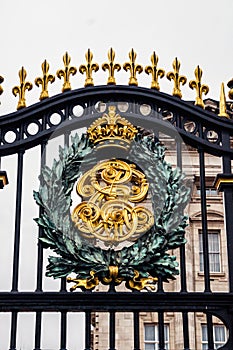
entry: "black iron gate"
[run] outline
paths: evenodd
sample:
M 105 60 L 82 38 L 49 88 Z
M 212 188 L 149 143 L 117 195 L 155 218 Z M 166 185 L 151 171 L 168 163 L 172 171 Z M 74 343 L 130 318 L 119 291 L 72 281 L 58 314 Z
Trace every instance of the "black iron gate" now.
M 128 312 L 132 314 L 133 343 L 131 349 L 140 349 L 142 345 L 142 334 L 140 326 L 140 314 L 146 312 L 156 313 L 158 320 L 158 350 L 166 349 L 166 337 L 164 331 L 164 312 L 179 313 L 182 317 L 183 329 L 180 336 L 182 345 L 174 349 L 191 349 L 190 315 L 200 312 L 206 315 L 207 336 L 206 349 L 214 349 L 213 317 L 218 317 L 227 328 L 227 342 L 221 349 L 233 349 L 233 260 L 230 255 L 233 250 L 232 228 L 233 224 L 233 209 L 231 160 L 233 156 L 233 126 L 232 121 L 173 97 L 159 92 L 133 86 L 114 86 L 92 87 L 71 91 L 52 97 L 37 104 L 0 118 L 0 137 L 1 175 L 2 183 L 6 184 L 4 170 L 8 172 L 9 186 L 13 186 L 15 173 L 15 204 L 9 207 L 3 194 L 5 189 L 1 191 L 1 210 L 5 212 L 3 207 L 14 208 L 15 214 L 10 214 L 15 227 L 10 224 L 14 232 L 14 239 L 7 238 L 6 221 L 1 222 L 1 241 L 9 239 L 12 246 L 13 255 L 6 257 L 0 269 L 5 270 L 7 261 L 12 270 L 12 274 L 0 292 L 0 307 L 1 315 L 10 315 L 10 332 L 3 335 L 8 341 L 8 349 L 13 350 L 23 348 L 18 339 L 19 315 L 26 313 L 33 313 L 35 328 L 33 332 L 34 350 L 47 349 L 49 345 L 42 344 L 43 315 L 56 312 L 60 315 L 59 321 L 60 325 L 53 337 L 59 338 L 59 348 L 63 350 L 68 349 L 68 314 L 78 312 L 85 314 L 85 350 L 102 348 L 94 344 L 95 323 L 92 318 L 98 313 L 108 313 L 108 348 L 112 350 L 116 348 L 116 319 L 122 313 Z M 27 266 L 32 264 L 30 252 L 21 250 L 21 243 L 27 229 L 25 222 L 27 215 L 22 212 L 22 202 L 32 198 L 32 192 L 27 190 L 28 184 L 24 182 L 24 172 L 28 152 L 35 148 L 40 162 L 40 167 L 44 165 L 48 156 L 48 145 L 58 138 L 67 145 L 72 131 L 88 126 L 101 115 L 109 105 L 115 105 L 118 112 L 133 124 L 149 130 L 166 143 L 168 136 L 172 142 L 172 149 L 175 155 L 177 165 L 182 168 L 184 160 L 182 155 L 183 143 L 198 154 L 199 172 L 198 184 L 201 195 L 200 213 L 203 242 L 203 290 L 196 291 L 188 286 L 187 249 L 182 245 L 179 252 L 180 268 L 179 286 L 173 291 L 168 291 L 162 282 L 158 281 L 157 291 L 151 292 L 134 292 L 114 290 L 77 292 L 71 293 L 67 290 L 66 280 L 62 279 L 58 287 L 44 289 L 44 264 L 46 260 L 42 245 L 35 240 L 33 248 L 36 262 L 35 275 L 35 289 L 25 290 L 19 286 L 20 279 L 27 274 Z M 212 291 L 208 237 L 208 219 L 206 191 L 207 187 L 205 169 L 206 153 L 222 161 L 222 170 L 215 179 L 216 186 L 224 195 L 225 221 L 229 285 L 227 291 Z M 7 167 L 7 159 L 11 159 L 16 167 L 12 173 Z M 37 228 L 35 223 L 33 236 L 43 237 L 42 229 L 36 234 Z M 25 269 L 20 272 L 20 260 L 26 259 Z M 37 176 L 40 170 L 38 166 Z

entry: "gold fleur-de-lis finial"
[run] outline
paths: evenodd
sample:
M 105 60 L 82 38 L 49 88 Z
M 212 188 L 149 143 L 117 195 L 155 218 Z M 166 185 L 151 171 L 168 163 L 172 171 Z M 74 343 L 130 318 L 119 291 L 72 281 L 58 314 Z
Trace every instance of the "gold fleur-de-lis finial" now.
M 155 51 L 154 51 L 151 56 L 151 61 L 152 65 L 151 66 L 147 66 L 145 67 L 145 71 L 148 75 L 151 74 L 152 76 L 151 88 L 153 89 L 160 90 L 160 87 L 158 81 L 159 76 L 161 79 L 165 75 L 165 71 L 162 69 L 161 68 L 157 69 L 158 60 L 158 56 L 156 55 Z
M 115 85 L 116 83 L 116 81 L 114 75 L 114 70 L 119 71 L 121 68 L 120 64 L 116 63 L 114 63 L 115 57 L 115 52 L 111 47 L 109 51 L 108 50 L 108 55 L 109 63 L 103 63 L 102 68 L 104 71 L 107 70 L 109 71 L 109 75 L 107 83 L 109 85 Z
M 87 63 L 86 65 L 80 65 L 79 70 L 82 74 L 86 73 L 86 77 L 84 86 L 86 87 L 89 86 L 93 86 L 94 84 L 92 76 L 92 71 L 98 72 L 99 66 L 97 63 L 92 63 L 93 55 L 89 48 L 87 52 L 85 55 Z
M 49 97 L 48 90 L 48 84 L 49 82 L 52 83 L 55 81 L 55 76 L 51 74 L 47 73 L 49 72 L 49 64 L 45 59 L 41 66 L 43 75 L 42 77 L 38 77 L 35 79 L 35 83 L 38 88 L 40 84 L 42 86 L 42 90 L 40 96 L 40 101 Z
M 2 84 L 4 80 L 4 79 L 1 75 L 0 77 L 0 84 Z M 1 85 L 0 86 L 0 96 L 2 94 L 4 90 L 3 89 Z
M 221 84 L 220 97 L 219 108 L 219 112 L 218 116 L 223 117 L 225 117 L 229 119 L 230 118 L 227 112 L 226 103 L 226 98 L 225 94 L 224 83 Z
M 201 68 L 198 66 L 197 66 L 194 72 L 196 79 L 197 80 L 191 80 L 189 83 L 189 87 L 192 89 L 196 89 L 197 94 L 196 96 L 195 105 L 199 106 L 204 109 L 205 108 L 204 103 L 202 97 L 203 92 L 205 95 L 209 92 L 209 88 L 207 85 L 201 84 L 202 73 L 203 73 Z
M 181 94 L 180 84 L 184 85 L 187 81 L 187 79 L 185 76 L 181 75 L 179 75 L 180 65 L 180 63 L 176 56 L 173 62 L 173 67 L 174 71 L 172 72 L 168 72 L 167 75 L 167 79 L 175 81 L 174 82 L 174 86 L 173 90 L 172 95 L 178 97 L 178 98 L 182 98 L 182 92 Z
M 140 65 L 135 63 L 137 55 L 133 48 L 132 49 L 129 53 L 130 62 L 128 62 L 124 63 L 123 68 L 125 71 L 129 70 L 130 72 L 129 85 L 133 85 L 138 86 L 138 82 L 136 76 L 137 71 L 139 74 L 143 71 L 143 67 Z
M 59 69 L 56 74 L 59 79 L 61 79 L 62 76 L 64 79 L 64 81 L 62 91 L 63 92 L 71 90 L 70 77 L 70 75 L 75 75 L 77 72 L 77 68 L 73 66 L 70 66 L 71 57 L 68 54 L 68 52 L 66 52 L 63 57 L 64 67 L 64 69 Z
M 13 87 L 12 92 L 14 95 L 15 96 L 19 95 L 19 99 L 17 107 L 17 110 L 22 108 L 26 107 L 26 103 L 25 94 L 26 90 L 31 90 L 33 86 L 31 82 L 25 82 L 27 74 L 27 73 L 23 66 L 19 71 L 20 85 L 18 86 Z

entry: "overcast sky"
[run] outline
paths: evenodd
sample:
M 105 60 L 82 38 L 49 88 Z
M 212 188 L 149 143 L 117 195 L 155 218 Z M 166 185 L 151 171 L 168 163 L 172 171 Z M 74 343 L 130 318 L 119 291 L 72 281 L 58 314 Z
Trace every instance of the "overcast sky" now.
M 106 61 L 108 48 L 113 47 L 116 53 L 116 61 L 123 63 L 128 60 L 128 52 L 133 47 L 138 54 L 137 61 L 144 66 L 148 65 L 151 53 L 155 50 L 159 57 L 159 66 L 164 68 L 166 72 L 172 70 L 172 62 L 176 55 L 181 62 L 181 73 L 187 76 L 188 81 L 194 78 L 194 70 L 198 64 L 203 70 L 203 83 L 209 84 L 210 90 L 208 97 L 219 99 L 220 84 L 222 81 L 226 84 L 233 76 L 232 22 L 233 4 L 231 0 L 214 1 L 206 0 L 187 1 L 183 0 L 174 1 L 168 0 L 122 1 L 112 2 L 105 0 L 94 1 L 52 0 L 31 1 L 27 0 L 17 1 L 2 1 L 1 12 L 1 44 L 0 73 L 5 79 L 3 86 L 5 91 L 1 98 L 2 104 L 0 108 L 2 114 L 15 110 L 18 98 L 13 97 L 11 90 L 13 86 L 19 84 L 18 75 L 19 70 L 23 65 L 28 73 L 28 80 L 34 82 L 34 78 L 41 75 L 41 64 L 45 58 L 50 62 L 51 73 L 55 73 L 57 69 L 63 67 L 62 57 L 66 50 L 71 56 L 73 65 L 78 66 L 85 62 L 85 53 L 89 47 L 94 55 L 94 60 L 100 64 Z M 34 86 L 32 91 L 27 94 L 27 105 L 38 101 L 40 88 Z M 106 84 L 107 74 L 100 70 L 95 76 L 95 84 Z M 72 80 L 73 88 L 83 87 L 84 77 L 78 73 Z M 161 90 L 168 93 L 172 92 L 172 83 L 165 78 L 161 82 Z M 183 89 L 183 99 L 195 99 L 195 93 L 186 85 Z M 116 75 L 118 83 L 128 84 L 128 73 L 123 71 Z M 150 86 L 150 78 L 144 73 L 138 77 L 139 85 Z M 52 95 L 61 92 L 62 82 L 57 78 L 55 84 L 50 89 Z
M 23 65 L 28 73 L 27 80 L 34 83 L 35 78 L 41 75 L 41 64 L 46 58 L 50 65 L 50 73 L 55 74 L 58 69 L 63 67 L 62 56 L 67 51 L 71 56 L 73 65 L 78 67 L 85 62 L 85 53 L 89 47 L 94 55 L 94 61 L 100 65 L 107 60 L 107 52 L 112 46 L 116 53 L 116 62 L 122 64 L 127 61 L 129 52 L 133 47 L 137 54 L 137 62 L 145 67 L 150 63 L 150 56 L 155 50 L 159 57 L 159 67 L 164 68 L 166 72 L 172 70 L 172 62 L 177 56 L 181 63 L 181 74 L 186 75 L 189 80 L 194 79 L 194 70 L 198 64 L 203 69 L 203 83 L 209 85 L 210 91 L 207 97 L 219 99 L 221 81 L 225 83 L 226 92 L 228 92 L 226 84 L 233 76 L 232 20 L 233 14 L 233 0 L 198 0 L 194 1 L 178 0 L 113 1 L 45 0 L 36 1 L 28 0 L 17 1 L 1 0 L 1 15 L 0 61 L 0 73 L 5 79 L 3 84 L 4 92 L 0 97 L 0 115 L 15 111 L 18 99 L 12 95 L 12 87 L 19 84 L 18 71 Z M 0 254 L 3 258 L 0 266 L 4 265 L 12 252 L 14 225 L 13 221 L 15 196 L 15 156 L 2 161 L 2 169 L 7 170 L 10 183 L 0 194 L 1 206 L 1 241 Z M 32 190 L 38 188 L 38 165 L 39 149 L 31 157 L 29 153 L 30 164 L 23 169 L 28 182 L 23 187 L 24 206 L 22 213 L 22 230 L 27 234 L 20 244 L 26 255 L 32 262 L 36 252 L 35 237 L 32 233 L 35 228 L 32 218 L 38 216 L 38 207 L 25 199 L 26 187 L 31 195 Z M 29 338 L 25 325 L 30 325 L 32 335 L 34 330 L 33 315 L 20 315 L 24 319 L 19 326 L 18 345 L 23 350 L 33 348 L 33 336 Z M 20 285 L 23 290 L 34 290 L 36 265 L 22 259 L 21 264 Z M 0 269 L 0 290 L 9 290 L 11 286 L 10 275 L 12 266 L 8 265 Z M 0 350 L 9 347 L 7 337 L 10 321 L 9 315 L 5 315 L 0 318 L 6 328 L 0 328 L 4 335 L 0 337 Z M 26 95 L 27 105 L 38 102 L 40 91 L 34 84 L 33 90 Z M 83 87 L 85 77 L 79 73 L 71 78 L 72 88 Z M 95 85 L 106 84 L 107 72 L 99 71 L 94 76 Z M 123 71 L 115 75 L 118 84 L 128 84 L 129 74 Z M 57 78 L 53 86 L 49 87 L 50 95 L 60 93 L 63 83 Z M 160 81 L 161 91 L 171 93 L 173 85 L 165 78 Z M 182 90 L 184 99 L 195 100 L 195 93 L 186 85 Z M 150 87 L 150 78 L 144 73 L 138 76 L 139 85 Z M 47 347 L 58 347 L 59 337 L 53 337 L 54 344 L 45 333 L 44 339 L 48 339 Z M 52 320 L 54 329 L 59 329 L 58 318 Z M 69 344 L 69 349 L 77 350 L 74 342 Z M 45 289 L 50 290 L 50 282 L 45 280 Z M 78 328 L 71 322 L 70 330 L 74 326 L 74 334 Z M 28 250 L 30 242 L 35 248 Z M 69 342 L 73 341 L 75 335 L 71 335 Z M 32 176 L 32 168 L 34 168 L 36 176 Z M 81 350 L 82 346 L 79 336 L 79 345 Z M 30 273 L 34 276 L 28 280 Z M 59 284 L 54 285 L 59 289 Z

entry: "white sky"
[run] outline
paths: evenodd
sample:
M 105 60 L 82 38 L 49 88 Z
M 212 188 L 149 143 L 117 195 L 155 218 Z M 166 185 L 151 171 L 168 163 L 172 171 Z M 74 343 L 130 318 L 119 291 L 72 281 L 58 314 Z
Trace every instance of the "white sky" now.
M 78 67 L 85 62 L 85 53 L 89 47 L 94 55 L 94 61 L 100 65 L 107 60 L 107 52 L 112 46 L 116 53 L 116 62 L 122 64 L 128 60 L 128 53 L 132 47 L 137 53 L 137 62 L 145 67 L 150 63 L 150 56 L 155 50 L 159 57 L 159 66 L 167 72 L 172 70 L 172 62 L 176 56 L 181 62 L 181 74 L 186 75 L 189 80 L 194 79 L 194 70 L 198 64 L 203 70 L 203 83 L 209 85 L 210 91 L 207 97 L 219 100 L 220 85 L 223 81 L 227 92 L 226 84 L 233 76 L 232 20 L 233 12 L 233 0 L 211 1 L 163 0 L 127 1 L 119 0 L 115 2 L 104 0 L 94 1 L 62 0 L 19 1 L 1 0 L 0 74 L 6 79 L 3 84 L 4 92 L 0 97 L 0 115 L 15 111 L 18 99 L 12 95 L 12 87 L 19 84 L 18 71 L 23 65 L 28 73 L 27 80 L 33 82 L 36 77 L 41 75 L 41 64 L 45 58 L 50 64 L 50 73 L 55 74 L 58 69 L 63 67 L 62 57 L 66 50 L 71 56 L 73 65 Z M 2 161 L 2 169 L 7 170 L 10 183 L 0 194 L 1 208 L 1 223 L 6 222 L 4 229 L 0 231 L 3 261 L 9 256 L 11 260 L 14 228 L 14 210 L 11 206 L 15 201 L 15 172 L 16 158 L 11 157 Z M 38 207 L 25 201 L 22 213 L 22 230 L 28 234 L 21 240 L 21 247 L 32 262 L 37 249 L 28 250 L 29 242 L 35 242 L 36 237 L 32 235 L 33 222 L 28 222 L 28 218 L 38 216 Z M 20 284 L 23 290 L 34 290 L 36 265 L 22 260 L 21 265 Z M 20 315 L 24 320 L 19 324 L 18 346 L 24 350 L 33 346 L 33 336 L 30 338 L 22 325 L 31 324 L 33 315 Z M 23 188 L 30 188 L 30 192 L 38 187 L 37 177 L 31 176 L 31 169 L 35 168 L 38 175 L 39 165 L 35 163 L 40 151 L 36 150 L 30 164 L 25 167 L 24 171 L 27 181 Z M 6 280 L 6 275 L 11 277 L 11 266 L 5 266 L 4 270 L 0 268 L 0 290 L 9 290 L 11 286 L 10 279 Z M 10 321 L 9 314 L 0 319 L 6 327 L 2 328 L 4 336 L 0 336 L 0 349 L 9 348 L 7 337 Z M 33 90 L 26 95 L 28 105 L 39 101 L 40 90 L 34 85 Z M 72 88 L 82 87 L 85 77 L 79 73 L 71 78 Z M 95 85 L 106 84 L 107 74 L 99 70 L 94 76 Z M 129 72 L 122 71 L 116 75 L 117 83 L 128 84 Z M 161 91 L 171 93 L 173 84 L 164 78 L 160 81 Z M 182 89 L 184 99 L 195 100 L 195 93 L 186 85 Z M 59 93 L 63 84 L 58 78 L 49 90 L 51 95 Z M 138 76 L 139 85 L 150 87 L 150 77 L 143 73 Z M 54 344 L 47 336 L 48 343 L 53 348 L 58 347 L 59 337 L 53 338 Z M 30 281 L 26 278 L 31 272 L 34 276 Z M 51 286 L 46 279 L 45 285 L 49 291 Z M 71 344 L 67 348 L 77 350 L 76 346 Z M 53 325 L 59 322 L 56 317 Z M 60 284 L 55 283 L 56 289 Z M 74 329 L 75 334 L 76 327 L 74 322 Z M 81 339 L 79 345 L 81 350 Z
M 11 92 L 13 86 L 19 83 L 18 72 L 23 65 L 28 73 L 28 80 L 34 82 L 34 78 L 41 75 L 41 64 L 46 57 L 50 65 L 50 73 L 56 73 L 57 69 L 63 67 L 62 57 L 66 50 L 71 56 L 73 65 L 77 67 L 85 61 L 85 53 L 89 47 L 94 55 L 94 60 L 101 65 L 107 58 L 107 52 L 112 46 L 116 53 L 116 61 L 122 64 L 128 60 L 128 53 L 133 46 L 138 55 L 136 60 L 145 67 L 149 63 L 151 53 L 155 50 L 159 57 L 159 66 L 164 68 L 166 72 L 172 70 L 172 62 L 176 55 L 181 62 L 181 74 L 187 75 L 188 81 L 194 78 L 194 70 L 198 64 L 203 70 L 203 82 L 210 86 L 210 91 L 207 97 L 219 99 L 220 84 L 222 81 L 226 84 L 233 76 L 232 22 L 233 4 L 232 0 L 212 1 L 163 0 L 127 1 L 119 0 L 115 3 L 106 0 L 92 1 L 62 0 L 20 1 L 2 1 L 1 10 L 1 29 L 2 33 L 0 41 L 1 52 L 0 63 L 0 73 L 5 79 L 3 85 L 5 92 L 0 98 L 1 102 L 0 111 L 4 114 L 15 110 L 18 99 L 13 96 Z M 27 93 L 27 105 L 37 102 L 39 97 L 40 89 L 34 85 L 33 91 Z M 95 74 L 95 85 L 106 84 L 107 73 L 100 71 Z M 79 73 L 71 79 L 73 88 L 83 87 L 84 77 Z M 171 93 L 173 84 L 164 77 L 161 81 L 161 91 Z M 195 99 L 195 93 L 186 85 L 183 89 L 183 99 Z M 63 83 L 57 78 L 50 90 L 51 95 L 59 93 Z M 128 72 L 123 71 L 116 75 L 118 83 L 128 84 Z M 143 72 L 138 78 L 140 85 L 150 87 L 150 78 Z

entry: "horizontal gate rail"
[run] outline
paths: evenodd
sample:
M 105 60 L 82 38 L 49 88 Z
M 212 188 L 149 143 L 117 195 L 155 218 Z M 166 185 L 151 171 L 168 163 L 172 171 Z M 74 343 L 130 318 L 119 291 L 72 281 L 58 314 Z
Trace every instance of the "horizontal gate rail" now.
M 110 310 L 123 311 L 131 311 L 135 310 L 146 311 L 166 310 L 179 311 L 207 311 L 207 309 L 216 310 L 220 308 L 227 309 L 233 312 L 233 293 L 216 293 L 190 292 L 184 293 L 170 292 L 166 292 L 166 299 L 164 293 L 154 293 L 134 292 L 136 293 L 120 292 L 115 293 L 107 292 L 100 292 L 88 293 L 82 292 L 78 293 L 58 292 L 44 292 L 40 293 L 28 292 L 2 292 L 0 295 L 0 312 L 17 311 L 59 311 L 63 310 L 82 311 L 88 310 L 97 311 L 106 311 Z
M 96 87 L 80 89 L 58 95 L 31 106 L 25 109 L 6 115 L 0 117 L 0 157 L 18 152 L 19 148 L 26 149 L 39 145 L 42 141 L 50 138 L 54 131 L 58 129 L 61 135 L 68 127 L 71 131 L 73 127 L 83 127 L 90 124 L 103 113 L 98 112 L 93 108 L 97 102 L 110 102 L 119 101 L 126 102 L 138 105 L 138 111 L 134 110 L 127 112 L 120 114 L 132 121 L 140 123 L 145 127 L 161 122 L 164 127 L 168 127 L 166 122 L 163 123 L 163 113 L 168 111 L 173 112 L 173 117 L 171 122 L 184 140 L 193 147 L 202 146 L 207 151 L 212 154 L 220 156 L 223 152 L 233 159 L 233 150 L 229 142 L 222 142 L 223 137 L 228 138 L 233 136 L 233 123 L 231 120 L 217 116 L 213 113 L 164 93 L 156 92 L 145 88 L 129 86 L 96 86 Z M 152 107 L 152 112 L 147 116 L 140 115 L 139 108 L 141 104 L 147 104 Z M 77 105 L 83 106 L 85 110 L 83 115 L 75 118 L 72 114 L 72 109 Z M 49 119 L 54 113 L 58 113 L 61 117 L 61 122 L 55 126 Z M 27 129 L 31 122 L 38 126 L 38 132 L 34 135 L 30 135 Z M 188 132 L 185 128 L 185 123 L 191 121 L 197 126 L 192 132 Z M 4 136 L 11 130 L 15 135 L 15 140 L 8 143 Z M 217 133 L 218 139 L 214 142 L 209 141 L 207 133 L 213 131 Z M 70 118 L 71 119 L 59 128 L 59 124 Z

